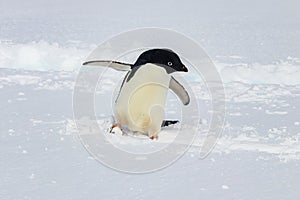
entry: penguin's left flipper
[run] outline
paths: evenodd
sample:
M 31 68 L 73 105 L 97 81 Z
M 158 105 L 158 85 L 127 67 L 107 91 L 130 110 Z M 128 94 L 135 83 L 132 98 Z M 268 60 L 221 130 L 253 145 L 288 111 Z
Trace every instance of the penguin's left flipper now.
M 179 97 L 181 101 L 184 105 L 188 105 L 190 101 L 190 98 L 187 92 L 183 86 L 172 76 L 171 75 L 171 79 L 169 84 L 169 88 Z
M 132 66 L 131 64 L 118 62 L 116 61 L 111 61 L 99 60 L 96 60 L 92 61 L 87 61 L 83 63 L 83 65 L 98 66 L 102 66 L 106 67 L 104 66 L 110 67 L 116 70 L 121 71 L 130 71 Z

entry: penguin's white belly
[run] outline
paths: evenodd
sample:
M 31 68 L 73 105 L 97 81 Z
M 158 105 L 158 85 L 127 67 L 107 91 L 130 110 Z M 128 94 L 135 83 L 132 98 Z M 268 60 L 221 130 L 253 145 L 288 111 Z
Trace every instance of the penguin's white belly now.
M 130 79 L 129 81 L 125 80 L 118 97 L 115 107 L 115 113 L 117 120 L 122 126 L 126 126 L 132 131 L 137 131 L 145 133 L 152 135 L 156 134 L 160 130 L 161 124 L 164 118 L 164 109 L 170 81 L 171 76 L 166 72 L 164 68 L 157 66 L 153 64 L 147 64 L 140 67 Z

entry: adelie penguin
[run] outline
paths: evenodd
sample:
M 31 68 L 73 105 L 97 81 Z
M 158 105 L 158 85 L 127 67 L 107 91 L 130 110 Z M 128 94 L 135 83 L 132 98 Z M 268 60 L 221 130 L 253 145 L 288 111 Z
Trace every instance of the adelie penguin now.
M 112 126 L 112 128 L 125 126 L 132 131 L 137 131 L 148 135 L 152 139 L 157 139 L 161 127 L 176 123 L 179 121 L 164 120 L 164 111 L 168 90 L 171 89 L 180 99 L 184 105 L 188 105 L 190 101 L 189 95 L 185 89 L 172 75 L 173 73 L 180 72 L 188 72 L 188 70 L 182 62 L 177 54 L 171 50 L 167 49 L 152 49 L 144 52 L 140 55 L 134 64 L 130 64 L 113 61 L 106 61 L 100 60 L 88 61 L 82 64 L 85 65 L 108 66 L 116 70 L 124 71 L 128 71 L 123 81 L 116 101 L 114 110 L 117 123 Z

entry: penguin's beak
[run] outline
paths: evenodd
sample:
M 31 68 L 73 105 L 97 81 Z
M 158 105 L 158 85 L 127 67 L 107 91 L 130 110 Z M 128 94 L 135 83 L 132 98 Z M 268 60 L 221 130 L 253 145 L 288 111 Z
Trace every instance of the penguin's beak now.
M 187 72 L 188 72 L 188 69 L 184 66 L 186 65 L 182 65 L 182 70 L 180 71 Z

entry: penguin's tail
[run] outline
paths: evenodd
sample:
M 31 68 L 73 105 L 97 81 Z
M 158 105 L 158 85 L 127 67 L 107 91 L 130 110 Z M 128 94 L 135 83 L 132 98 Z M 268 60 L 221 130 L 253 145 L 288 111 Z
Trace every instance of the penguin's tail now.
M 178 123 L 180 121 L 176 120 L 163 120 L 162 125 L 161 123 L 161 127 L 163 127 Z

